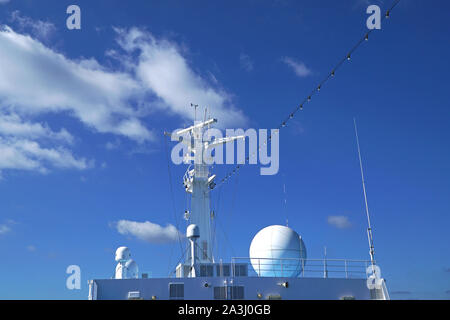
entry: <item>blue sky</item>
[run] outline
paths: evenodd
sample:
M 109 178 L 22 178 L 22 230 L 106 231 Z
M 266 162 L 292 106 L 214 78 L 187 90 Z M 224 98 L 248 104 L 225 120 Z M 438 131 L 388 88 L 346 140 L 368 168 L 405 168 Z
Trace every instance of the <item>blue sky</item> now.
M 180 181 L 186 167 L 170 165 L 177 218 L 171 198 L 163 133 L 192 122 L 191 102 L 207 105 L 224 128 L 275 128 L 366 32 L 367 5 L 379 4 L 384 12 L 391 1 L 240 1 L 236 3 L 212 1 L 77 1 L 82 13 L 82 30 L 66 29 L 66 8 L 72 1 L 0 1 L 0 195 L 0 249 L 4 256 L 0 269 L 0 299 L 86 299 L 88 278 L 109 278 L 114 270 L 113 252 L 119 245 L 128 245 L 141 270 L 163 276 L 173 269 L 181 254 L 178 242 L 145 241 L 118 232 L 117 221 L 124 220 L 178 226 L 182 233 L 187 225 L 181 218 L 187 199 Z M 357 119 L 374 233 L 376 257 L 394 299 L 450 299 L 449 201 L 450 183 L 449 120 L 450 116 L 448 16 L 449 4 L 445 1 L 400 1 L 389 19 L 382 24 L 311 102 L 280 133 L 280 172 L 274 176 L 259 176 L 259 166 L 248 166 L 213 195 L 212 205 L 217 211 L 218 255 L 226 259 L 232 256 L 247 256 L 252 237 L 265 225 L 286 223 L 303 236 L 310 258 L 321 258 L 324 245 L 330 258 L 368 259 L 365 216 L 352 117 Z M 78 264 L 82 271 L 82 290 L 67 290 L 65 286 L 67 265 Z M 347 220 L 342 226 L 327 223 L 335 215 Z M 215 166 L 219 178 L 231 167 Z M 159 235 L 168 237 L 165 228 Z

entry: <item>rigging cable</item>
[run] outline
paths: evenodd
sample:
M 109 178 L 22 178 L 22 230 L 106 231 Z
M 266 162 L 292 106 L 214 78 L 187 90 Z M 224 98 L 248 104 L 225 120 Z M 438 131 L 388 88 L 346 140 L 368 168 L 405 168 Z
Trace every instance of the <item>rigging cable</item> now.
M 358 154 L 359 161 L 361 174 L 362 185 L 365 204 L 365 208 L 367 217 L 368 225 L 367 232 L 370 251 L 369 250 L 372 265 L 375 265 L 374 252 L 374 247 L 372 231 L 371 223 L 368 205 L 366 190 L 365 185 L 365 181 L 363 172 L 363 168 L 360 147 L 358 134 L 355 117 L 354 120 L 354 124 L 356 139 Z
M 167 161 L 168 173 L 169 181 L 169 185 L 171 196 L 172 203 L 173 207 L 173 212 L 175 220 L 177 233 L 177 236 L 180 247 L 181 252 L 184 256 L 183 252 L 184 252 L 182 244 L 181 239 L 179 228 L 179 223 L 177 217 L 177 213 L 174 195 L 172 181 L 172 176 L 170 168 L 170 163 L 168 149 L 168 145 L 167 141 L 168 137 L 164 137 L 165 144 L 164 142 L 165 148 Z
M 284 211 L 286 218 L 286 225 L 288 228 L 288 216 L 287 203 L 287 199 L 286 184 L 284 180 L 283 185 L 283 191 L 284 195 L 283 204 L 283 208 L 285 212 Z M 284 174 L 283 176 L 283 181 L 284 179 Z
M 319 93 L 325 83 L 329 80 L 334 77 L 337 70 L 342 66 L 345 61 L 350 61 L 352 55 L 360 46 L 363 42 L 368 41 L 370 35 L 374 29 L 370 29 L 369 31 L 365 33 L 363 37 L 357 41 L 355 45 L 347 53 L 332 69 L 328 74 L 301 102 L 277 127 L 278 130 L 273 132 L 276 134 L 279 129 L 286 127 L 288 121 L 292 119 L 298 111 L 303 110 L 304 105 L 311 101 L 312 97 L 316 94 Z M 226 174 L 225 177 L 220 180 L 214 188 L 221 187 L 230 178 L 239 171 L 243 164 L 239 164 L 231 171 Z M 396 7 L 400 0 L 395 0 L 393 4 L 389 8 L 382 17 L 381 20 L 382 21 L 389 18 L 392 10 Z M 265 146 L 268 141 L 272 139 L 272 132 L 264 143 Z M 250 156 L 247 156 L 244 165 L 250 158 Z M 258 151 L 261 150 L 261 145 L 258 149 Z M 252 156 L 256 153 L 253 151 Z
M 188 246 L 187 245 L 185 249 L 182 253 L 182 255 L 176 264 L 175 268 L 175 273 L 176 271 L 176 266 L 178 266 L 181 262 L 182 261 L 183 261 L 186 255 L 187 250 L 191 248 Z M 174 271 L 172 271 L 169 273 L 169 277 L 171 277 L 174 272 Z
M 217 226 L 216 222 L 216 218 L 219 212 L 220 208 L 221 190 L 223 189 L 219 189 L 215 207 L 214 211 L 213 209 L 214 214 L 214 218 L 212 242 L 212 250 L 214 255 L 214 249 L 217 244 L 217 256 L 220 256 L 219 244 L 217 240 L 216 227 Z

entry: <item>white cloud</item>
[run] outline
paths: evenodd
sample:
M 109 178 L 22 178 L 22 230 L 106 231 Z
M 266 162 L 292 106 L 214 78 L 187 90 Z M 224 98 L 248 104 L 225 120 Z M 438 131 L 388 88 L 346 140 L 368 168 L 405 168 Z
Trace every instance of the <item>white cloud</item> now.
M 25 16 L 21 16 L 20 12 L 16 10 L 12 13 L 11 17 L 11 21 L 17 24 L 20 30 L 30 30 L 32 35 L 36 37 L 41 40 L 48 40 L 52 34 L 56 31 L 56 27 L 53 23 L 46 21 L 39 20 L 35 20 Z
M 74 137 L 64 128 L 52 129 L 47 123 L 34 120 L 49 114 L 60 114 L 73 117 L 95 132 L 125 137 L 137 142 L 142 149 L 145 143 L 155 141 L 155 135 L 143 122 L 155 109 L 181 116 L 184 120 L 193 118 L 192 108 L 188 107 L 190 102 L 208 107 L 210 115 L 219 119 L 222 125 L 241 125 L 247 121 L 241 110 L 235 108 L 228 93 L 218 87 L 218 83 L 211 84 L 191 68 L 175 43 L 165 40 L 159 40 L 149 33 L 135 28 L 128 30 L 117 30 L 119 47 L 124 51 L 118 52 L 110 51 L 110 57 L 118 57 L 119 71 L 103 66 L 94 58 L 73 60 L 48 47 L 32 36 L 19 33 L 7 26 L 0 26 L 0 169 L 36 170 L 44 173 L 53 168 L 66 168 L 85 169 L 93 166 L 86 159 L 75 156 L 67 146 L 73 143 Z M 16 13 L 13 17 L 19 24 L 31 27 L 32 21 Z M 110 143 L 105 146 L 111 150 L 117 145 Z
M 4 27 L 0 32 L 0 70 L 0 103 L 3 108 L 13 109 L 17 114 L 36 114 L 54 112 L 65 112 L 77 118 L 85 124 L 98 132 L 123 135 L 135 140 L 142 141 L 150 140 L 154 137 L 137 118 L 137 112 L 130 102 L 131 97 L 139 97 L 142 93 L 142 87 L 127 74 L 99 69 L 98 64 L 93 65 L 92 60 L 73 61 L 58 53 L 46 47 L 40 42 L 28 36 L 16 33 L 8 27 Z
M 49 166 L 63 168 L 69 168 L 86 169 L 89 163 L 84 159 L 76 159 L 67 148 L 59 146 L 57 147 L 42 147 L 41 142 L 49 144 L 56 142 L 60 144 L 72 144 L 74 140 L 73 136 L 64 128 L 57 132 L 51 130 L 46 123 L 41 123 L 25 121 L 17 114 L 2 114 L 0 110 L 0 170 L 5 169 L 36 170 L 44 173 L 49 171 Z
M 3 235 L 10 232 L 11 231 L 10 227 L 4 224 L 0 224 L 0 235 Z
M 181 54 L 176 44 L 165 39 L 156 39 L 152 34 L 133 27 L 128 31 L 121 29 L 115 29 L 118 35 L 118 41 L 122 48 L 130 55 L 135 52 L 139 53 L 136 63 L 129 61 L 128 65 L 147 89 L 154 93 L 160 100 L 156 106 L 167 109 L 173 113 L 180 115 L 184 118 L 193 119 L 194 115 L 189 103 L 195 103 L 202 107 L 207 107 L 211 116 L 220 119 L 221 126 L 234 125 L 238 126 L 245 123 L 246 119 L 242 112 L 234 107 L 228 94 L 224 91 L 211 85 L 191 68 L 186 60 Z
M 345 229 L 351 227 L 351 224 L 348 217 L 346 216 L 328 216 L 327 223 L 337 228 L 341 229 Z
M 142 87 L 127 74 L 105 70 L 91 59 L 87 60 L 73 61 L 45 46 L 40 42 L 28 36 L 17 33 L 7 26 L 0 30 L 0 112 L 0 170 L 7 169 L 36 170 L 43 173 L 48 172 L 50 167 L 84 169 L 91 167 L 90 163 L 83 158 L 76 158 L 71 151 L 60 145 L 73 143 L 74 137 L 64 128 L 54 132 L 46 123 L 32 122 L 32 119 L 43 114 L 63 112 L 75 117 L 95 131 L 125 136 L 139 142 L 153 140 L 153 134 L 141 123 L 131 102 L 131 97 L 139 97 L 142 93 Z M 52 145 L 45 148 L 43 141 Z
M 163 227 L 157 224 L 147 221 L 143 222 L 138 222 L 126 220 L 119 220 L 116 225 L 117 230 L 120 234 L 127 235 L 131 235 L 141 240 L 151 243 L 167 243 L 176 241 L 184 236 L 172 225 L 168 224 L 167 226 Z
M 11 227 L 17 224 L 17 222 L 11 219 L 6 219 L 4 223 L 2 224 L 0 224 L 0 236 L 3 235 L 4 235 L 12 231 Z
M 74 138 L 67 130 L 63 128 L 58 132 L 52 131 L 46 123 L 33 123 L 28 121 L 24 121 L 19 115 L 15 114 L 0 114 L 0 135 L 6 136 L 17 137 L 21 137 L 33 139 L 43 138 L 59 140 L 70 144 L 73 143 Z
M 248 71 L 252 71 L 254 67 L 254 64 L 250 57 L 246 54 L 241 53 L 239 58 L 241 67 L 245 70 Z
M 117 140 L 113 141 L 109 141 L 105 144 L 105 148 L 108 150 L 113 150 L 117 149 L 120 145 L 121 144 L 120 140 Z
M 49 170 L 48 165 L 59 168 L 73 168 L 81 170 L 86 169 L 93 166 L 93 163 L 83 158 L 79 159 L 75 158 L 69 150 L 63 147 L 59 147 L 55 149 L 42 147 L 38 142 L 25 139 L 14 139 L 16 138 L 6 139 L 0 137 L 0 170 L 5 169 L 36 170 L 42 173 L 47 173 Z
M 311 74 L 312 72 L 303 62 L 297 61 L 295 59 L 288 57 L 284 57 L 283 59 L 282 57 L 282 62 L 286 63 L 287 65 L 291 67 L 297 76 L 301 77 L 305 77 Z
M 9 2 L 11 0 L 0 0 L 0 4 L 4 4 Z

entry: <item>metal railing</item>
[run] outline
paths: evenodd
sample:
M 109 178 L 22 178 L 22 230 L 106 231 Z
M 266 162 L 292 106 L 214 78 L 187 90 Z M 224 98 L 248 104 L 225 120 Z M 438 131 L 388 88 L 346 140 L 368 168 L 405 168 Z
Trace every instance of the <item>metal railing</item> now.
M 234 277 L 237 265 L 247 265 L 248 272 L 248 276 L 263 277 L 305 277 L 342 278 L 346 278 L 363 279 L 367 277 L 366 271 L 371 262 L 367 260 L 339 259 L 307 259 L 285 258 L 261 258 L 233 257 L 231 264 L 231 269 Z

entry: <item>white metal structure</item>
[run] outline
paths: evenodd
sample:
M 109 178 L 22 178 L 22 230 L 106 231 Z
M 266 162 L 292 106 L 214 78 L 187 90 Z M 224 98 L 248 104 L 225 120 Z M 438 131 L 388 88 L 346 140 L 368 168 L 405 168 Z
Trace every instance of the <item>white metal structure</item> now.
M 122 246 L 117 249 L 115 253 L 115 261 L 118 262 L 124 261 L 124 262 L 130 259 L 131 255 L 129 248 Z
M 189 166 L 183 179 L 185 191 L 191 194 L 191 209 L 188 217 L 190 224 L 194 224 L 199 228 L 200 236 L 197 242 L 200 249 L 198 260 L 201 262 L 214 262 L 214 258 L 212 252 L 210 199 L 210 191 L 214 186 L 215 175 L 210 174 L 208 156 L 214 148 L 221 145 L 244 137 L 245 136 L 227 137 L 210 141 L 210 137 L 204 135 L 204 129 L 217 122 L 217 119 L 210 119 L 203 122 L 197 122 L 192 126 L 179 130 L 171 135 L 173 140 L 177 140 L 185 143 L 188 150 L 188 154 L 185 158 L 185 163 L 193 162 L 193 169 Z M 187 261 L 191 259 L 189 254 Z
M 192 162 L 183 178 L 184 190 L 192 196 L 190 212 L 186 216 L 190 222 L 185 234 L 191 245 L 186 260 L 176 266 L 175 277 L 151 278 L 139 278 L 137 266 L 131 258 L 130 250 L 126 247 L 117 248 L 115 259 L 118 263 L 114 279 L 99 279 L 89 281 L 89 299 L 270 299 L 390 299 L 383 279 L 380 287 L 372 288 L 368 285 L 367 273 L 368 265 L 376 266 L 371 249 L 371 261 L 335 259 L 307 259 L 305 244 L 297 232 L 287 226 L 273 225 L 260 230 L 255 236 L 250 247 L 250 257 L 232 258 L 231 262 L 216 261 L 212 254 L 210 199 L 210 192 L 214 185 L 214 176 L 210 172 L 206 154 L 215 146 L 245 137 L 228 137 L 211 141 L 203 134 L 205 128 L 216 122 L 214 118 L 173 133 L 171 137 L 186 144 L 189 152 L 185 160 Z
M 131 255 L 130 250 L 126 247 L 122 247 L 117 248 L 115 255 L 115 260 L 118 262 L 115 269 L 115 279 L 130 279 L 139 277 L 139 272 L 138 267 L 135 261 L 131 259 Z
M 249 254 L 253 268 L 259 276 L 270 276 L 297 277 L 301 272 L 304 266 L 302 262 L 306 260 L 306 248 L 300 236 L 293 230 L 287 226 L 273 225 L 260 230 L 253 239 L 250 246 Z M 282 265 L 283 258 L 285 263 Z
M 200 235 L 199 229 L 197 225 L 193 224 L 192 224 L 187 227 L 186 236 L 189 239 L 191 248 L 191 266 L 189 276 L 192 277 L 196 277 L 197 271 L 197 262 L 198 258 L 197 249 L 197 244 L 196 242 Z

